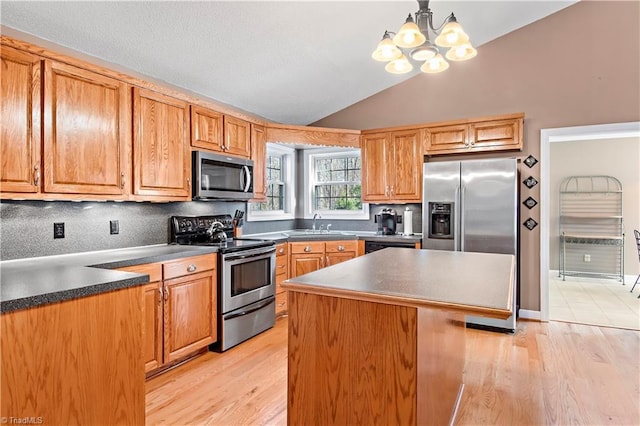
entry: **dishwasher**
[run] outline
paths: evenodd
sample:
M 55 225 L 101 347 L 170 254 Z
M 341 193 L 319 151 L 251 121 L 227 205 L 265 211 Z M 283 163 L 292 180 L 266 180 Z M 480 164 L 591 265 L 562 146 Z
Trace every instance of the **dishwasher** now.
M 365 254 L 384 249 L 385 248 L 390 247 L 411 248 L 415 248 L 416 241 L 398 242 L 400 241 L 390 241 L 386 242 L 382 241 L 365 241 Z

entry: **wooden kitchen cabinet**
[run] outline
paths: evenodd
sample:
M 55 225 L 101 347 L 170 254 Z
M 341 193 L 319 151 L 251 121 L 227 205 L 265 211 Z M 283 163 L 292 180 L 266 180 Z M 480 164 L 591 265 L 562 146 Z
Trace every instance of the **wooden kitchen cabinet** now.
M 0 81 L 0 126 L 1 130 L 0 149 L 1 158 L 0 177 L 0 190 L 4 193 L 36 193 L 40 191 L 42 174 L 40 152 L 41 154 L 41 58 L 37 56 L 1 45 L 0 52 L 0 57 L 2 69 L 2 77 Z
M 246 158 L 250 158 L 251 154 L 251 131 L 249 122 L 229 115 L 224 115 L 224 139 L 223 152 L 234 155 Z
M 223 114 L 217 112 L 212 110 L 197 106 L 191 105 L 191 147 L 207 149 L 213 151 L 222 152 L 224 143 L 223 134 Z
M 133 146 L 134 194 L 145 196 L 146 201 L 155 197 L 173 197 L 177 201 L 182 200 L 186 201 L 191 199 L 191 163 L 188 136 L 189 120 L 189 108 L 186 102 L 148 90 L 140 88 L 134 88 L 133 105 Z
M 345 241 L 327 241 L 325 244 L 326 262 L 325 266 L 331 266 L 348 260 L 353 259 L 357 256 L 357 240 L 349 240 Z
M 251 124 L 251 158 L 254 162 L 253 171 L 253 177 L 254 201 L 266 201 L 266 131 L 264 126 L 253 124 Z
M 322 268 L 325 266 L 324 261 L 325 252 L 324 254 L 325 242 L 314 241 L 312 242 L 297 242 L 289 243 L 290 259 L 289 266 L 290 264 L 290 278 L 305 274 Z
M 521 150 L 523 146 L 522 132 L 524 114 L 513 114 L 505 116 L 501 116 L 487 119 L 468 120 L 464 122 L 428 127 L 425 130 L 425 154 L 430 155 L 508 150 Z
M 275 292 L 276 300 L 276 317 L 287 315 L 287 293 L 279 285 L 289 277 L 289 264 L 288 247 L 287 243 L 280 243 L 276 245 L 276 288 Z
M 397 203 L 420 202 L 422 195 L 422 181 L 423 145 L 421 129 L 409 129 L 400 131 L 365 134 L 361 138 L 362 171 L 362 199 L 366 202 L 392 202 Z
M 345 240 L 335 241 L 319 241 L 299 242 L 289 243 L 290 257 L 290 278 L 301 275 L 357 257 L 358 240 Z
M 126 186 L 130 179 L 128 156 L 131 140 L 130 136 L 131 110 L 128 86 L 120 81 L 69 65 L 47 60 L 45 64 L 44 89 L 44 171 L 44 191 L 50 193 L 75 194 L 103 194 L 122 195 L 128 193 Z
M 217 293 L 216 260 L 215 254 L 208 254 L 159 263 L 146 264 L 120 268 L 119 270 L 150 275 L 150 283 L 144 286 L 144 356 L 146 373 L 180 360 L 217 341 Z

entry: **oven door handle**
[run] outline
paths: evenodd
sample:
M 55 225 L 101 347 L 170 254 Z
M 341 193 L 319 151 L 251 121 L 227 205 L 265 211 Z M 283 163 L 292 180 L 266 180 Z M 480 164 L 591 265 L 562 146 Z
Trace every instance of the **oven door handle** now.
M 235 255 L 223 256 L 223 262 L 230 262 L 238 260 L 249 259 L 254 259 L 258 260 L 262 258 L 267 258 L 271 256 L 275 252 L 275 248 L 266 252 L 257 253 L 242 255 Z
M 275 298 L 272 297 L 262 302 L 257 306 L 245 311 L 238 312 L 224 317 L 225 320 L 228 320 L 247 315 L 257 311 L 273 303 L 275 303 Z

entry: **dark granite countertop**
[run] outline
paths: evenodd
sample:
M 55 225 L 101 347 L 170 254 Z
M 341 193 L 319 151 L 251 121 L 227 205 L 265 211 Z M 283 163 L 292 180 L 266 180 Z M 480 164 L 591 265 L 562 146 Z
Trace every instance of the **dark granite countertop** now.
M 343 297 L 368 301 L 420 307 L 442 307 L 459 310 L 469 314 L 506 318 L 512 314 L 512 305 L 515 259 L 513 255 L 425 250 L 416 250 L 405 248 L 387 248 L 342 263 L 284 281 L 281 285 L 283 289 L 337 297 Z
M 169 245 L 156 245 L 112 250 L 15 260 L 0 262 L 0 312 L 7 312 L 86 296 L 142 284 L 149 281 L 148 275 L 119 271 L 113 269 L 141 264 L 158 262 L 217 252 L 215 247 Z

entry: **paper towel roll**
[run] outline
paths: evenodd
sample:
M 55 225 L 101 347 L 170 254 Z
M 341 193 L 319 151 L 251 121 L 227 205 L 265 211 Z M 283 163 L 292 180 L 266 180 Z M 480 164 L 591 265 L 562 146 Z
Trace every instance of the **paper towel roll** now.
M 406 209 L 404 212 L 403 222 L 404 224 L 404 234 L 407 235 L 413 235 L 412 223 L 412 219 L 413 213 L 409 208 L 410 207 L 406 207 Z

